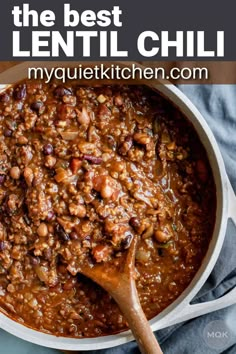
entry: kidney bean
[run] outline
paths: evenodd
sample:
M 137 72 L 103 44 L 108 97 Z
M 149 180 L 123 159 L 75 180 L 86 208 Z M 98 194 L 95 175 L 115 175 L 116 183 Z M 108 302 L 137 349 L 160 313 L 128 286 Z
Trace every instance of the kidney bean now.
M 13 132 L 12 131 L 12 130 L 6 128 L 4 131 L 4 136 L 7 137 L 11 137 Z
M 70 239 L 73 240 L 78 240 L 79 238 L 78 234 L 76 233 L 78 232 L 72 231 L 70 234 Z
M 91 241 L 91 237 L 92 236 L 88 235 L 83 239 L 89 242 Z
M 72 95 L 72 91 L 69 89 L 60 85 L 60 86 L 57 87 L 54 91 L 54 95 L 57 97 L 63 97 L 65 95 Z
M 60 224 L 57 224 L 55 228 L 55 231 L 59 238 L 63 241 L 69 241 L 70 237 L 69 236 L 64 230 Z
M 102 162 L 103 161 L 101 157 L 96 157 L 91 155 L 85 154 L 83 155 L 83 159 L 92 163 L 93 164 L 101 164 Z
M 39 257 L 30 256 L 30 260 L 32 265 L 37 265 L 41 262 L 40 261 Z
M 52 257 L 52 252 L 51 248 L 46 248 L 43 252 L 44 257 L 46 260 L 50 260 Z
M 6 176 L 2 174 L 0 176 L 0 185 L 4 183 Z
M 38 113 L 42 107 L 43 106 L 43 102 L 39 101 L 36 101 L 32 103 L 30 107 L 32 110 Z
M 129 248 L 131 244 L 133 239 L 133 235 L 131 234 L 126 235 L 125 237 L 121 242 L 121 248 L 126 250 L 127 249 Z
M 23 177 L 22 175 L 20 178 L 20 187 L 24 190 L 26 190 L 28 186 L 24 178 Z
M 5 250 L 6 246 L 5 242 L 4 241 L 0 241 L 0 252 L 4 250 Z
M 10 98 L 9 95 L 5 94 L 7 93 L 2 93 L 0 96 L 0 102 L 5 102 L 5 103 L 9 101 Z
M 28 226 L 31 224 L 31 221 L 27 214 L 26 213 L 23 217 L 23 218 L 25 222 Z
M 132 217 L 129 221 L 130 226 L 132 226 L 132 228 L 136 231 L 140 226 L 140 222 L 138 218 L 136 217 Z
M 52 145 L 49 143 L 45 145 L 44 145 L 43 149 L 43 153 L 46 155 L 51 155 L 52 154 L 54 150 Z
M 49 221 L 53 221 L 51 220 L 55 219 L 55 213 L 51 210 L 50 210 L 47 215 L 47 216 L 46 220 Z
M 14 90 L 13 95 L 16 100 L 21 100 L 25 98 L 26 96 L 26 85 L 24 84 L 22 85 L 17 86 Z
M 56 174 L 56 171 L 53 169 L 48 169 L 48 176 L 52 178 L 54 178 Z

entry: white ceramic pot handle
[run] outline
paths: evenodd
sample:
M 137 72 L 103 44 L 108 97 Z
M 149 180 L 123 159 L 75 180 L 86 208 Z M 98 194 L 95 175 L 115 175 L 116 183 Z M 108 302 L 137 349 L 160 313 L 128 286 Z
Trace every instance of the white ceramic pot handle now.
M 225 308 L 236 303 L 236 288 L 235 286 L 232 290 L 225 295 L 218 299 L 202 303 L 194 304 L 193 305 L 187 304 L 179 314 L 173 316 L 169 322 L 169 326 L 170 325 L 186 321 L 190 319 L 192 319 L 196 317 Z
M 180 313 L 174 314 L 173 318 L 171 318 L 170 325 L 174 324 L 194 318 L 223 308 L 227 307 L 231 305 L 236 304 L 236 286 L 230 292 L 218 299 L 202 303 L 196 304 L 190 305 L 192 304 L 187 304 Z M 228 216 L 233 222 L 236 228 L 236 196 L 229 180 L 228 181 L 228 199 L 229 203 L 228 208 Z

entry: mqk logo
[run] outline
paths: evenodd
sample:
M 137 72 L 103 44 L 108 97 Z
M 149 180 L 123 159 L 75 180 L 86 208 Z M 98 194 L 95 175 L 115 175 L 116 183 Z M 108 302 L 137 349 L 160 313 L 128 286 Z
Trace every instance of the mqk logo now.
M 216 320 L 207 324 L 205 328 L 204 327 L 203 336 L 204 340 L 207 345 L 208 346 L 214 349 L 223 349 L 229 347 L 231 343 L 232 343 L 235 336 L 235 335 L 230 329 L 224 321 L 220 320 Z

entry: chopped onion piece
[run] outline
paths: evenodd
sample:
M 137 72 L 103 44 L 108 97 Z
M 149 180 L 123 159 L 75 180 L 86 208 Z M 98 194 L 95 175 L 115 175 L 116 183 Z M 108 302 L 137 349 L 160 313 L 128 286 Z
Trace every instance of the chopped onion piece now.
M 63 139 L 67 141 L 73 140 L 77 138 L 78 134 L 78 131 L 60 131 L 60 134 Z

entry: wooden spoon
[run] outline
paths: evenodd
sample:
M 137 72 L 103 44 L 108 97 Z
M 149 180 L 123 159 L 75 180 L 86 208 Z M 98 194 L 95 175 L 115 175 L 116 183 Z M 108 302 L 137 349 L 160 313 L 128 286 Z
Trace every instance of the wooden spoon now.
M 125 317 L 142 353 L 145 354 L 161 354 L 162 351 L 152 331 L 148 321 L 142 309 L 139 299 L 135 283 L 135 256 L 137 243 L 137 239 L 135 236 L 126 255 L 126 258 L 121 267 L 111 266 L 105 263 L 101 263 L 94 265 L 82 265 L 79 272 L 91 279 L 103 288 L 112 296 L 119 306 L 120 309 Z

